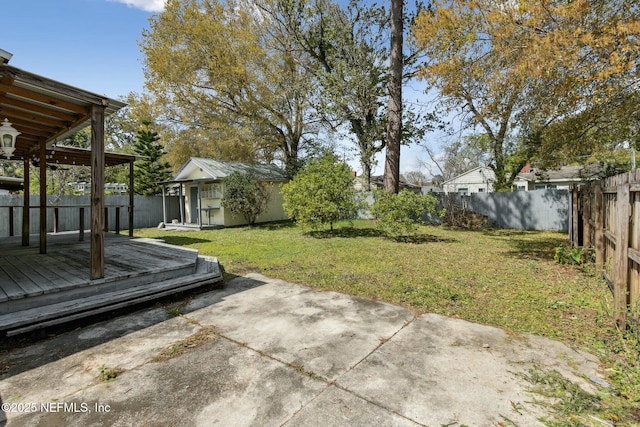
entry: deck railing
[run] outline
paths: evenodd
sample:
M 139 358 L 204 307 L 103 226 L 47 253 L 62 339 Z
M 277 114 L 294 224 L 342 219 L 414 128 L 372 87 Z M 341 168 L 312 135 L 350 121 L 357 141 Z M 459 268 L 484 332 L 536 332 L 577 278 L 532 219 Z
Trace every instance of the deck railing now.
M 60 230 L 60 210 L 71 210 L 78 209 L 78 225 L 79 239 L 81 242 L 84 238 L 85 226 L 85 216 L 86 208 L 90 208 L 90 205 L 58 205 L 54 206 L 47 206 L 46 208 L 53 212 L 52 232 L 57 234 Z M 120 217 L 121 208 L 127 208 L 128 212 L 133 211 L 133 206 L 119 205 L 109 205 L 105 207 L 104 232 L 114 231 L 116 234 L 120 234 L 121 229 L 120 224 L 121 224 Z M 15 230 L 14 223 L 17 216 L 15 211 L 19 209 L 23 209 L 23 206 L 5 205 L 0 205 L 0 210 L 8 209 L 9 227 L 9 236 L 12 237 L 15 235 Z M 115 209 L 115 223 L 114 228 L 110 231 L 109 224 L 109 209 Z M 133 236 L 133 222 L 129 221 L 129 235 Z M 41 206 L 29 206 L 29 210 L 39 210 Z

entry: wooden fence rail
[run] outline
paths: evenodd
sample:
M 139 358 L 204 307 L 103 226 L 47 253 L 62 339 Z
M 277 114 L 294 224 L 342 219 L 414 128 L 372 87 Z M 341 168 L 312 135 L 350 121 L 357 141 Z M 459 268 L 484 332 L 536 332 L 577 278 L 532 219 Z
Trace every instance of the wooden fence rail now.
M 625 326 L 631 323 L 639 324 L 640 300 L 640 169 L 631 172 L 611 177 L 573 189 L 572 194 L 572 203 L 571 240 L 573 246 L 595 248 L 596 270 L 601 272 L 609 283 L 613 294 L 615 319 L 619 326 Z

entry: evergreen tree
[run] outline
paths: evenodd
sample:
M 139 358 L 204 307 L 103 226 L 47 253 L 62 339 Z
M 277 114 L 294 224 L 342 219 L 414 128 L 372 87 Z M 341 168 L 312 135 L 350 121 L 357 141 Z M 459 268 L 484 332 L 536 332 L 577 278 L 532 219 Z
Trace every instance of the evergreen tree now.
M 136 132 L 137 139 L 134 145 L 134 154 L 145 158 L 136 162 L 134 166 L 134 188 L 136 194 L 147 195 L 154 195 L 161 194 L 163 188 L 157 183 L 170 179 L 172 175 L 170 165 L 163 158 L 165 152 L 163 146 L 156 142 L 160 139 L 157 133 L 150 129 L 151 122 L 143 122 L 144 127 Z

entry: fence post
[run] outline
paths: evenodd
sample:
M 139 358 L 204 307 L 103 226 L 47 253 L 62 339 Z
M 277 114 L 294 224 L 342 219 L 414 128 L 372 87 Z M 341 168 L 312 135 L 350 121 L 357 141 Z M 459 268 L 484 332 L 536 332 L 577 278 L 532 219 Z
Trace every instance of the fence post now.
M 79 240 L 82 241 L 84 240 L 85 223 L 84 218 L 85 214 L 85 210 L 84 207 L 80 207 L 79 210 Z
M 54 218 L 53 231 L 54 233 L 58 233 L 59 225 L 59 208 L 55 207 L 54 210 Z
M 571 216 L 572 222 L 571 229 L 572 227 L 571 240 L 572 246 L 576 247 L 580 246 L 579 238 L 578 225 L 579 218 L 578 215 L 578 192 L 576 187 L 574 186 L 571 191 L 572 197 L 572 203 Z
M 115 234 L 120 234 L 120 208 L 118 205 L 115 209 Z
M 9 236 L 14 236 L 14 208 L 13 206 L 9 206 Z
M 616 208 L 617 221 L 616 240 L 614 286 L 614 318 L 619 327 L 626 328 L 627 302 L 628 274 L 628 259 L 630 206 L 629 199 L 629 183 L 617 185 Z
M 596 268 L 598 273 L 603 274 L 604 272 L 604 233 L 603 226 L 604 228 L 603 219 L 603 198 L 602 185 L 598 181 L 593 188 L 593 199 L 594 223 L 595 231 L 594 235 L 595 241 L 595 254 Z
M 580 202 L 582 213 L 582 218 L 583 240 L 582 242 L 584 247 L 587 248 L 593 247 L 593 243 L 591 240 L 591 226 L 593 203 L 592 195 L 593 193 L 591 185 L 580 188 L 582 189 L 579 191 L 580 197 Z

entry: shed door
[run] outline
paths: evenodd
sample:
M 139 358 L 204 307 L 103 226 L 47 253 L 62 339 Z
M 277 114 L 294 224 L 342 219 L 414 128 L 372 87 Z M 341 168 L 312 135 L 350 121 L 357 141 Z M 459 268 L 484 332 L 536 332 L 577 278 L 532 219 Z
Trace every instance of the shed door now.
M 198 187 L 190 187 L 190 223 L 194 224 L 198 223 Z

